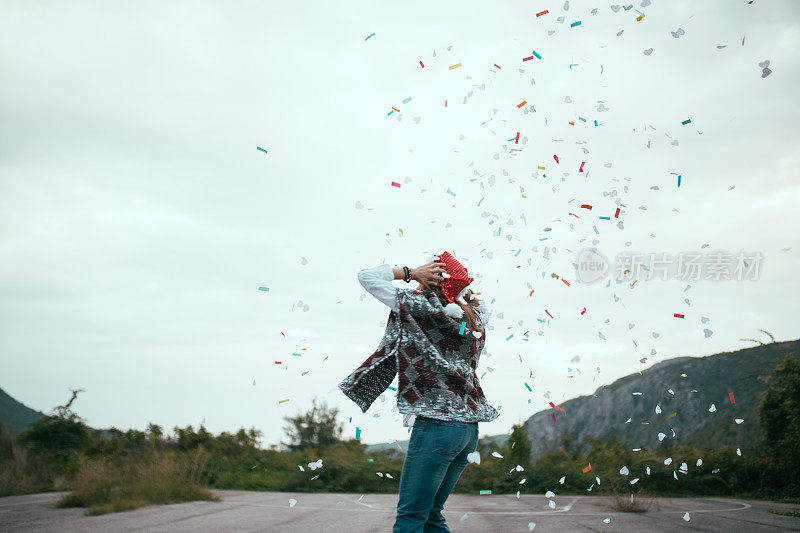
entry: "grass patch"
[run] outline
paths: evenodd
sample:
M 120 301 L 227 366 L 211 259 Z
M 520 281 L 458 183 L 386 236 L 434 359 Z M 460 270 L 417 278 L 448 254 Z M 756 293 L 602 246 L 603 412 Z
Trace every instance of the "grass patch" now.
M 607 507 L 619 512 L 632 513 L 645 513 L 651 510 L 655 506 L 655 510 L 659 510 L 659 506 L 654 496 L 650 496 L 641 492 L 627 496 L 616 494 L 609 497 L 605 503 Z
M 68 483 L 69 492 L 57 503 L 57 507 L 87 507 L 86 515 L 90 516 L 135 509 L 149 504 L 165 504 L 200 500 L 219 501 L 218 497 L 200 483 L 199 477 L 208 459 L 206 452 L 199 448 L 192 456 L 175 452 L 156 452 L 145 458 L 114 464 L 104 458 L 96 459 L 81 458 L 78 472 Z
M 769 509 L 769 513 L 785 516 L 794 517 L 800 517 L 800 511 L 796 510 L 785 510 L 773 509 Z

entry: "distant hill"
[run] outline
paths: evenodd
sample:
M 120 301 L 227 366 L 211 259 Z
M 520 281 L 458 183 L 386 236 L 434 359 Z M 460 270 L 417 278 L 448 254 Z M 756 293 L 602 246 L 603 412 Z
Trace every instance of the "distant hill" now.
M 534 457 L 555 444 L 563 432 L 578 441 L 589 435 L 605 438 L 617 437 L 631 447 L 652 448 L 675 444 L 691 444 L 707 449 L 728 445 L 742 448 L 757 444 L 760 437 L 757 409 L 764 383 L 758 378 L 770 372 L 770 363 L 783 357 L 779 348 L 790 349 L 797 357 L 800 339 L 701 357 L 680 357 L 660 362 L 639 373 L 628 375 L 607 386 L 599 387 L 593 395 L 574 398 L 559 405 L 565 412 L 549 409 L 535 413 L 524 424 L 532 443 Z M 663 441 L 658 441 L 659 432 L 664 434 Z M 731 403 L 729 393 L 733 393 L 735 403 Z M 736 424 L 735 419 L 743 419 L 742 424 Z
M 770 363 L 782 358 L 780 348 L 789 349 L 797 356 L 800 351 L 800 339 L 700 357 L 679 357 L 662 361 L 643 371 L 620 378 L 610 385 L 598 388 L 592 395 L 571 399 L 558 405 L 566 412 L 549 409 L 535 413 L 523 424 L 532 442 L 532 453 L 534 458 L 556 444 L 564 433 L 577 441 L 589 435 L 604 438 L 619 437 L 621 441 L 633 447 L 650 448 L 675 444 L 691 444 L 705 450 L 727 445 L 743 448 L 757 444 L 760 438 L 757 409 L 764 383 L 758 378 L 770 372 Z M 367 451 L 399 451 L 396 443 L 381 443 L 367 446 Z M 490 443 L 499 448 L 507 439 L 508 434 L 483 437 L 480 443 Z M 399 442 L 404 453 L 408 444 L 407 440 Z M 733 392 L 735 403 L 731 403 L 728 392 Z M 660 432 L 665 435 L 662 441 L 657 440 Z M 742 424 L 736 424 L 735 419 L 743 419 Z M 556 415 L 557 422 L 553 423 L 552 414 Z M 715 412 L 708 412 L 713 403 Z M 662 412 L 656 414 L 657 405 Z
M 9 395 L 0 387 L 0 422 L 4 427 L 4 434 L 7 432 L 14 436 L 20 433 L 32 423 L 45 416 L 43 413 L 32 409 L 19 402 Z

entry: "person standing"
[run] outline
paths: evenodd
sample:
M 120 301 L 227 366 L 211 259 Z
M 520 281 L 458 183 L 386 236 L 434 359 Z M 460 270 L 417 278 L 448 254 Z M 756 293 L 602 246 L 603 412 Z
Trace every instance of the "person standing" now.
M 391 309 L 383 338 L 375 352 L 339 384 L 339 388 L 365 412 L 398 374 L 397 403 L 405 427 L 413 427 L 401 475 L 394 533 L 450 531 L 442 514 L 444 504 L 468 462 L 467 456 L 476 450 L 478 441 L 478 422 L 493 421 L 500 413 L 486 401 L 476 373 L 479 357 L 485 344 L 487 309 L 468 287 L 472 281 L 465 267 L 446 251 L 418 268 L 381 266 L 360 271 L 357 277 L 364 288 Z M 417 289 L 399 289 L 390 282 L 401 279 L 408 283 L 413 280 L 418 283 Z

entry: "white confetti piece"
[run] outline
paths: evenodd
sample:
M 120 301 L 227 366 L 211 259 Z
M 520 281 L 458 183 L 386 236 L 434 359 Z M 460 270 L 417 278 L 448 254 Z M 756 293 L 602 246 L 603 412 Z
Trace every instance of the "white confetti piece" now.
M 744 420 L 745 419 L 735 419 L 735 423 L 737 424 L 741 424 Z
M 636 478 L 630 481 L 630 483 L 631 485 L 636 484 L 639 480 L 639 478 Z
M 629 469 L 626 467 L 628 466 L 624 466 L 620 469 L 619 473 L 622 475 L 628 475 L 629 473 Z
M 608 524 L 612 521 L 611 520 L 610 518 L 605 518 L 604 520 L 603 518 L 603 523 Z
M 689 512 L 686 512 L 683 517 L 684 521 L 690 521 L 690 517 Z
M 555 493 L 551 491 L 547 491 L 545 494 L 545 497 L 548 498 L 553 498 L 555 497 Z
M 561 479 L 560 477 L 559 483 L 563 485 L 565 481 L 565 477 L 564 475 Z
M 708 411 L 713 413 L 714 412 L 716 411 L 716 407 L 715 404 L 712 404 Z
M 466 513 L 460 518 L 460 522 L 463 522 L 468 518 L 468 514 Z
M 495 451 L 490 454 L 494 457 L 499 458 L 503 458 L 503 457 L 499 452 Z
M 480 462 L 480 455 L 478 451 L 470 452 L 467 456 L 468 462 L 478 464 L 479 466 Z
M 553 500 L 549 500 L 548 505 L 551 509 L 555 509 L 556 507 L 556 505 L 554 501 Z
M 529 531 L 531 531 L 535 528 L 536 524 L 534 522 L 530 522 L 529 521 L 528 526 Z
M 290 507 L 294 507 L 297 503 L 297 500 L 293 498 L 291 498 L 290 497 L 289 502 Z
M 662 411 L 659 405 L 656 405 L 655 409 L 655 413 L 657 414 L 661 414 Z

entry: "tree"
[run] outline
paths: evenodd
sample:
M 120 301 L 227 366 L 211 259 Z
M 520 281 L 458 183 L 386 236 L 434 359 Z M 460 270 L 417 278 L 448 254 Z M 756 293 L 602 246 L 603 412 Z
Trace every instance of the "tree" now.
M 325 402 L 318 406 L 316 396 L 310 410 L 292 417 L 284 416 L 284 420 L 289 424 L 283 427 L 290 442 L 285 445 L 292 451 L 301 450 L 312 447 L 320 447 L 335 444 L 341 441 L 342 426 L 337 420 L 339 408 L 329 408 Z
M 44 417 L 29 426 L 18 438 L 21 443 L 29 449 L 50 454 L 56 460 L 59 465 L 63 465 L 73 456 L 73 452 L 86 450 L 91 440 L 88 426 L 71 408 L 72 404 L 83 389 L 73 389 L 71 399 L 64 405 L 58 406 L 53 409 L 53 414 Z
M 759 414 L 766 444 L 786 450 L 791 449 L 797 454 L 800 443 L 800 363 L 792 353 L 786 353 L 783 358 L 776 363 L 771 373 L 767 376 L 765 389 L 762 393 L 759 408 Z
M 518 464 L 526 468 L 529 464 L 531 456 L 531 443 L 527 433 L 523 424 L 514 424 L 509 437 L 505 444 L 504 456 L 513 467 Z
M 775 347 L 783 352 L 783 358 L 774 363 L 772 371 L 764 378 L 765 386 L 758 409 L 761 426 L 763 430 L 763 458 L 762 490 L 768 493 L 775 493 L 795 497 L 800 495 L 800 363 L 792 352 L 783 345 L 772 343 Z

